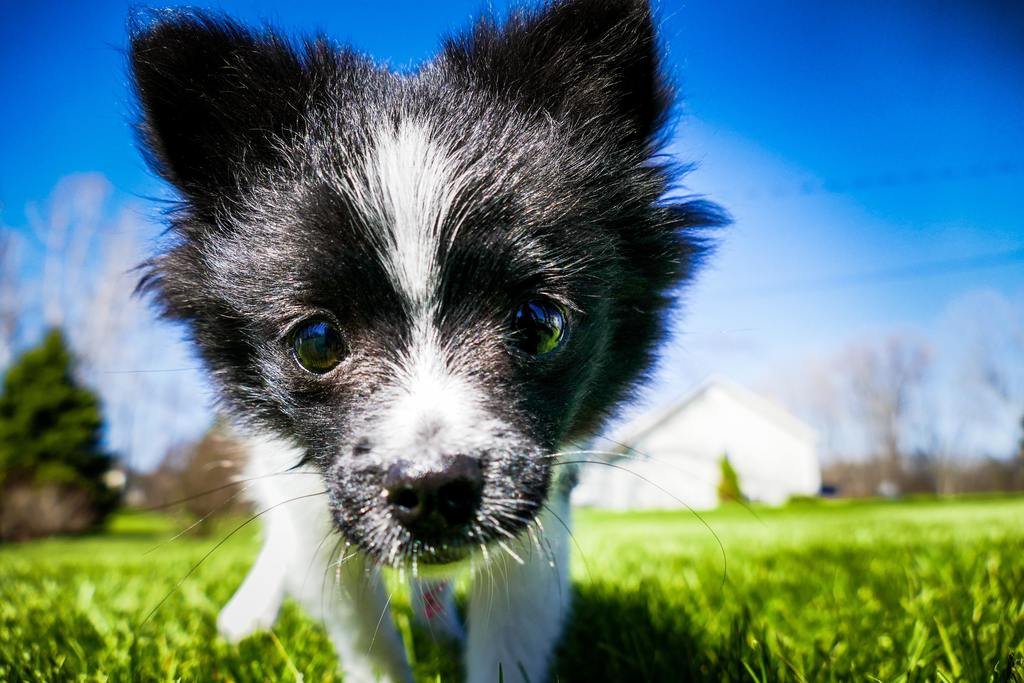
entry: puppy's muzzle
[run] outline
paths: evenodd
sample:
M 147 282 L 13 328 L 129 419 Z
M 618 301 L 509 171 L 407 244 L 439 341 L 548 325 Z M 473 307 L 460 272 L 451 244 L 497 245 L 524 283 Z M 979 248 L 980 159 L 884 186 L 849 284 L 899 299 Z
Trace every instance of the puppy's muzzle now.
M 467 529 L 474 519 L 481 502 L 484 479 L 479 459 L 461 454 L 442 458 L 438 463 L 427 466 L 403 462 L 392 465 L 385 476 L 384 490 L 392 516 L 415 537 L 427 540 L 449 538 Z

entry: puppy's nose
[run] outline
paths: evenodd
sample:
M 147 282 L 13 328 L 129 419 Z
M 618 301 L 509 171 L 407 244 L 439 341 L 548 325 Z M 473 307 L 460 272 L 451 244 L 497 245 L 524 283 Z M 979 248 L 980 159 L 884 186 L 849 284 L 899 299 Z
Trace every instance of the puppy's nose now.
M 393 516 L 415 535 L 437 535 L 468 524 L 473 518 L 480 504 L 483 485 L 483 477 L 479 461 L 475 458 L 464 455 L 447 457 L 438 467 L 427 469 L 417 468 L 408 463 L 397 463 L 390 467 L 385 478 L 384 487 Z

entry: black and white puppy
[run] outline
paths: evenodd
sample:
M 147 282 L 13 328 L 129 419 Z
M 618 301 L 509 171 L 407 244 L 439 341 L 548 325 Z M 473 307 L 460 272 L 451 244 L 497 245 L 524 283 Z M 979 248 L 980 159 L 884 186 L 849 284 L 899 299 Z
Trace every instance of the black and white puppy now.
M 472 566 L 465 663 L 468 680 L 545 680 L 568 606 L 567 529 L 572 472 L 565 449 L 592 436 L 647 372 L 679 285 L 690 277 L 701 252 L 699 230 L 721 220 L 710 204 L 665 199 L 676 171 L 659 153 L 670 103 L 649 5 L 642 0 L 556 0 L 500 22 L 485 17 L 464 33 L 448 38 L 435 58 L 412 72 L 396 72 L 322 38 L 299 42 L 196 11 L 159 12 L 131 31 L 130 66 L 140 104 L 139 135 L 152 167 L 175 188 L 181 201 L 169 215 L 171 243 L 148 263 L 142 287 L 153 294 L 167 317 L 184 322 L 217 387 L 223 408 L 252 440 L 246 471 L 254 500 L 264 514 L 265 544 L 247 578 L 220 615 L 219 628 L 232 640 L 273 623 L 284 595 L 291 595 L 326 624 L 349 680 L 411 680 L 398 631 L 383 616 L 389 603 L 379 569 L 399 566 L 412 578 L 414 610 L 435 632 L 463 637 L 445 572 Z M 344 557 L 328 557 L 331 532 L 344 539 Z

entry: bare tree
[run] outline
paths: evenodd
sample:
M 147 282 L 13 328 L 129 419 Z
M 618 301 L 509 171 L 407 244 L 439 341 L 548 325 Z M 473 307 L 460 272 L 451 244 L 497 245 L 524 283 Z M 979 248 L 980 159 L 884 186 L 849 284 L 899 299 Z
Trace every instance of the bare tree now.
M 197 375 L 177 371 L 191 364 L 178 344 L 175 333 L 155 321 L 145 302 L 133 296 L 137 274 L 133 270 L 143 259 L 142 246 L 156 235 L 158 226 L 145 220 L 132 206 L 114 201 L 113 188 L 105 178 L 94 173 L 63 178 L 46 203 L 31 207 L 28 212 L 35 239 L 36 258 L 41 265 L 23 285 L 22 297 L 30 287 L 43 312 L 43 324 L 63 327 L 79 360 L 77 368 L 82 380 L 100 391 L 109 423 L 108 442 L 133 467 L 154 462 L 174 442 L 192 438 L 210 423 L 203 405 L 201 381 Z M 0 283 L 0 306 L 3 301 L 3 287 Z
M 985 407 L 993 412 L 1003 412 L 1003 417 L 1010 416 L 1016 418 L 1024 408 L 1024 307 L 1015 306 L 1003 297 L 988 296 L 976 307 L 964 313 L 972 318 L 964 327 L 968 342 L 963 375 L 980 389 L 980 399 L 988 399 Z
M 899 333 L 880 341 L 862 340 L 819 363 L 803 359 L 799 368 L 789 369 L 775 385 L 799 413 L 820 431 L 830 481 L 843 481 L 845 494 L 868 495 L 887 482 L 904 490 L 950 493 L 1024 486 L 1024 443 L 1017 441 L 1024 408 L 1024 304 L 993 290 L 975 290 L 953 300 L 929 340 Z
M 982 290 L 965 295 L 951 307 L 946 320 L 946 337 L 950 339 L 949 357 L 951 372 L 946 393 L 953 399 L 953 407 L 946 414 L 947 432 L 945 438 L 960 455 L 991 455 L 1005 458 L 1014 454 L 1016 428 L 1024 409 L 1024 306 L 992 290 Z
M 12 358 L 20 329 L 24 303 L 20 295 L 19 277 L 20 261 L 20 243 L 13 231 L 0 227 L 0 369 L 6 367 Z
M 156 469 L 137 478 L 136 487 L 145 506 L 165 506 L 176 512 L 184 513 L 192 523 L 189 527 L 198 533 L 207 533 L 219 517 L 241 513 L 249 509 L 246 500 L 242 495 L 244 487 L 239 482 L 242 449 L 225 425 L 216 424 L 198 440 L 173 446 L 167 452 Z
M 27 212 L 34 235 L 41 248 L 42 272 L 37 282 L 45 323 L 49 326 L 63 326 L 72 330 L 87 315 L 96 281 L 96 264 L 99 250 L 108 237 L 108 204 L 112 191 L 109 181 L 99 174 L 82 174 L 67 177 L 58 182 L 45 206 L 30 205 Z
M 842 367 L 835 358 L 813 360 L 802 360 L 799 367 L 785 369 L 771 385 L 763 389 L 765 393 L 775 395 L 781 403 L 790 407 L 817 430 L 819 438 L 819 447 L 823 461 L 830 462 L 850 457 L 854 449 L 849 434 L 851 430 L 848 405 L 840 386 Z
M 910 441 L 915 415 L 915 403 L 919 400 L 932 363 L 932 352 L 924 342 L 905 336 L 893 335 L 879 344 L 867 344 L 850 347 L 839 357 L 844 371 L 842 380 L 854 415 L 861 421 L 872 455 L 878 459 L 882 480 L 894 484 L 898 482 L 911 446 Z

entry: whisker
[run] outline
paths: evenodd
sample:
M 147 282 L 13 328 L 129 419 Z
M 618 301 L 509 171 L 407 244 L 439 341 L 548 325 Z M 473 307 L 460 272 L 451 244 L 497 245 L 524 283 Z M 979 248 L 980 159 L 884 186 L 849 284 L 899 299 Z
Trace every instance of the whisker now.
M 225 484 L 176 500 L 158 505 L 137 509 L 141 512 L 150 512 L 163 510 L 233 487 L 271 477 L 292 474 L 319 475 L 318 472 L 288 469 L 283 471 L 276 472 L 245 478 L 237 479 Z
M 675 463 L 655 458 L 628 446 L 623 446 L 634 450 L 633 455 L 617 451 L 589 450 L 580 450 L 564 451 L 548 454 L 549 458 L 556 459 L 564 456 L 587 455 L 604 455 L 639 462 L 648 461 L 674 469 L 688 476 L 704 483 L 711 483 L 707 478 L 696 474 L 691 470 L 682 467 Z M 728 500 L 739 504 L 760 523 L 767 528 L 767 524 L 751 505 L 740 497 L 729 495 Z M 594 464 L 605 464 L 611 461 L 602 461 Z M 581 463 L 564 463 L 567 464 L 585 464 Z
M 302 593 L 308 579 L 314 563 L 323 546 L 333 533 L 333 529 L 329 529 L 315 548 L 314 552 L 311 557 L 301 583 L 299 592 Z M 337 542 L 334 547 L 337 548 Z
M 228 506 L 243 493 L 249 486 L 245 486 L 233 494 L 223 502 L 191 524 L 169 538 L 161 542 L 144 552 L 142 556 L 146 556 L 176 540 L 206 521 L 212 516 Z
M 183 367 L 181 368 L 169 368 L 147 369 L 119 369 L 98 371 L 101 374 L 107 374 L 111 375 L 124 374 L 149 374 L 172 373 L 203 371 L 202 367 Z
M 724 545 L 719 536 L 703 516 L 690 505 L 664 487 L 636 472 L 614 463 L 596 460 L 572 461 L 563 461 L 557 464 L 599 464 L 627 472 L 665 493 L 683 506 L 713 535 L 721 552 L 723 563 L 722 587 L 727 582 L 727 554 Z
M 251 516 L 222 538 L 193 565 L 185 575 L 180 578 L 172 588 L 152 609 L 139 626 L 145 626 L 172 594 L 177 591 L 186 580 L 217 550 L 241 529 L 268 512 L 289 503 L 326 494 L 327 490 L 314 493 L 301 495 L 275 504 Z
M 593 583 L 593 575 L 590 568 L 589 562 L 586 556 L 571 529 L 567 523 L 549 506 L 543 502 L 543 507 L 560 523 L 565 530 L 579 553 L 588 576 L 588 581 Z M 549 546 L 550 549 L 550 541 Z
M 388 596 L 379 618 L 378 618 L 376 626 L 367 650 L 367 655 L 371 651 L 383 620 L 388 611 L 393 596 L 392 592 L 388 591 L 385 586 L 385 591 Z
M 563 582 L 561 579 L 561 569 L 558 564 L 554 553 L 551 547 L 549 539 L 545 538 L 543 547 L 532 531 L 533 524 L 530 527 L 530 534 L 540 551 L 547 560 L 547 563 L 552 572 L 553 578 L 558 589 L 559 601 L 564 603 Z M 536 520 L 538 528 L 543 528 L 538 519 Z
M 488 515 L 491 522 L 492 527 L 495 531 L 511 540 L 515 540 L 516 536 L 504 528 L 501 524 L 499 520 L 492 515 Z
M 525 564 L 521 557 L 513 551 L 509 547 L 504 541 L 498 540 L 497 543 L 505 552 L 521 566 Z
M 540 517 L 535 517 L 530 526 L 537 526 L 537 534 L 535 537 L 534 532 L 530 531 L 530 536 L 534 536 L 534 539 L 541 551 L 548 560 L 548 564 L 552 569 L 557 568 L 557 562 L 555 556 L 555 552 L 551 547 L 551 541 L 547 538 L 547 533 L 544 529 L 544 525 L 541 521 Z
M 511 513 L 506 510 L 501 509 L 493 510 L 493 514 L 514 521 L 527 525 L 533 521 L 530 519 L 517 515 Z
M 358 555 L 359 551 L 357 550 L 338 558 L 331 566 L 337 566 L 339 567 L 349 560 Z M 349 545 L 346 542 L 346 549 Z
M 335 564 L 329 558 L 325 564 L 321 580 L 320 595 L 320 615 L 326 615 L 325 602 L 327 593 L 326 588 L 327 582 L 331 569 Z M 343 542 L 348 545 L 344 538 L 339 534 L 334 546 L 328 556 L 330 558 L 337 555 Z M 328 537 L 331 533 L 329 530 Z M 340 573 L 340 565 L 338 570 Z M 335 589 L 338 587 L 336 583 Z M 305 584 L 305 578 L 303 584 Z
M 647 460 L 657 464 L 672 468 L 707 484 L 715 483 L 702 476 L 675 463 L 657 458 L 634 447 L 616 440 L 610 437 L 603 435 L 599 437 L 631 452 L 629 455 L 622 452 L 592 451 L 596 454 L 617 455 L 640 461 Z M 729 495 L 728 499 L 739 504 L 759 522 L 766 527 L 767 525 L 754 508 L 739 496 Z M 759 479 L 763 482 L 774 484 L 778 482 L 763 477 Z M 584 450 L 578 453 L 585 454 Z
M 533 525 L 537 527 L 538 531 L 535 541 L 547 560 L 547 564 L 552 571 L 556 582 L 559 588 L 559 599 L 564 600 L 562 582 L 560 579 L 562 571 L 543 525 L 538 515 L 533 521 Z M 586 564 L 586 559 L 581 552 L 581 557 L 584 561 L 585 566 L 588 572 L 588 578 L 590 575 L 589 568 Z

